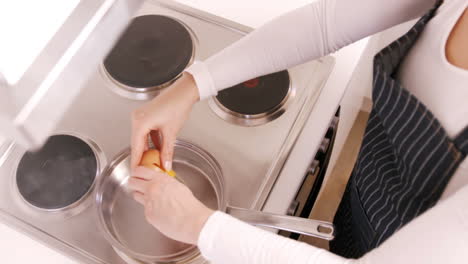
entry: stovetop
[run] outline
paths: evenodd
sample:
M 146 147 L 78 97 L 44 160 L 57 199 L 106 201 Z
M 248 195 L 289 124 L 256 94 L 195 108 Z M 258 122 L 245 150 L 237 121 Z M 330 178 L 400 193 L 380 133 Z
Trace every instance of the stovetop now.
M 255 126 L 246 126 L 227 121 L 216 114 L 213 108 L 214 99 L 205 100 L 196 104 L 187 122 L 180 133 L 178 138 L 194 143 L 209 152 L 221 165 L 226 180 L 228 203 L 234 206 L 256 209 L 261 209 L 294 144 L 295 140 L 302 129 L 313 106 L 333 67 L 334 60 L 329 56 L 288 70 L 292 89 L 290 101 L 277 118 L 264 124 Z M 115 252 L 111 246 L 100 233 L 97 220 L 93 189 L 75 207 L 64 210 L 46 211 L 32 207 L 23 201 L 16 185 L 16 172 L 18 164 L 25 151 L 18 146 L 9 145 L 0 157 L 0 219 L 68 255 L 76 258 L 82 263 L 125 263 Z M 100 66 L 55 128 L 55 134 L 68 134 L 76 136 L 89 144 L 97 155 L 99 171 L 103 169 L 116 155 L 129 146 L 130 138 L 130 112 L 146 101 L 128 99 L 115 92 L 116 84 L 108 79 Z M 239 39 L 252 29 L 182 5 L 171 2 L 147 1 L 138 15 L 153 14 L 161 14 L 179 19 L 192 30 L 198 41 L 195 52 L 195 61 L 203 60 Z

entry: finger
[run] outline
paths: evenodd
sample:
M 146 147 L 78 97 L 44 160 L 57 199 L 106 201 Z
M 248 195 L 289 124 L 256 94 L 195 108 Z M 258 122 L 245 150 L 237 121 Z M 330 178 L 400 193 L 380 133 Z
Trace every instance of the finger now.
M 161 163 L 166 171 L 170 171 L 172 168 L 172 164 L 174 149 L 175 142 L 176 140 L 176 136 L 173 132 L 163 131 L 163 144 L 161 150 Z
M 133 192 L 133 196 L 134 200 L 135 200 L 139 203 L 143 205 L 145 205 L 145 198 L 144 194 L 143 194 L 139 192 Z
M 133 126 L 132 136 L 131 141 L 131 168 L 135 168 L 140 163 L 144 150 L 148 148 L 147 135 L 147 131 L 143 129 L 139 128 L 135 128 L 135 126 Z
M 146 194 L 150 182 L 148 181 L 133 177 L 131 177 L 128 182 L 128 188 L 133 191 L 139 192 L 143 194 Z
M 148 181 L 152 180 L 158 172 L 161 173 L 163 172 L 157 168 L 152 169 L 141 166 L 139 166 L 132 170 L 132 177 L 137 178 Z

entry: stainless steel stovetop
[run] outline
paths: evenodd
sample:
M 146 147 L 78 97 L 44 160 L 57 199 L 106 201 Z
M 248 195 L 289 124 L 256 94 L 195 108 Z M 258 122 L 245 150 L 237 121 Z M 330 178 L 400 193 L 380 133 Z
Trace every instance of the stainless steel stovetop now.
M 221 119 L 213 110 L 213 101 L 207 100 L 196 104 L 188 121 L 180 133 L 179 138 L 193 143 L 203 148 L 216 158 L 223 170 L 228 188 L 228 203 L 234 206 L 256 209 L 261 209 L 288 155 L 333 67 L 334 61 L 330 56 L 289 69 L 292 88 L 294 92 L 283 114 L 278 118 L 263 125 L 250 127 L 234 124 Z M 98 226 L 93 190 L 74 206 L 65 210 L 45 211 L 33 207 L 23 201 L 16 186 L 15 176 L 18 163 L 25 151 L 17 146 L 12 144 L 0 147 L 0 219 L 10 225 L 83 263 L 125 263 L 115 252 L 101 234 Z M 106 75 L 100 67 L 56 126 L 55 134 L 71 134 L 79 137 L 89 143 L 98 155 L 100 171 L 120 152 L 129 146 L 130 138 L 130 112 L 145 102 L 128 99 L 116 93 L 116 85 Z M 239 39 L 252 29 L 173 2 L 146 1 L 138 15 L 149 14 L 161 14 L 173 17 L 183 22 L 192 30 L 198 41 L 195 51 L 195 61 L 203 60 Z

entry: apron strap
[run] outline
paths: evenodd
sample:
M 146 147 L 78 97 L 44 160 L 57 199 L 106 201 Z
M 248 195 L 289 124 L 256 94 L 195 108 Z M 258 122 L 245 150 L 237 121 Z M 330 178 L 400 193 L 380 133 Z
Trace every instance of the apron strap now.
M 468 126 L 454 139 L 454 143 L 455 145 L 464 155 L 465 157 L 468 153 Z

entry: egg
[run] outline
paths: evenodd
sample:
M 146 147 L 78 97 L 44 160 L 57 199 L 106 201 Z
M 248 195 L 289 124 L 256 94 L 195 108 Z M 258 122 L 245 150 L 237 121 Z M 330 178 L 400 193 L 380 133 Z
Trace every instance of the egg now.
M 160 171 L 162 171 L 175 178 L 176 174 L 173 170 L 169 171 L 166 171 L 161 165 L 161 161 L 160 154 L 159 150 L 155 149 L 152 149 L 145 151 L 142 156 L 142 158 L 140 162 L 140 165 L 145 167 L 147 168 L 154 169 Z
M 145 151 L 142 156 L 140 163 L 140 165 L 145 167 L 150 168 L 156 169 L 157 168 L 161 168 L 160 153 L 157 149 L 152 149 Z

